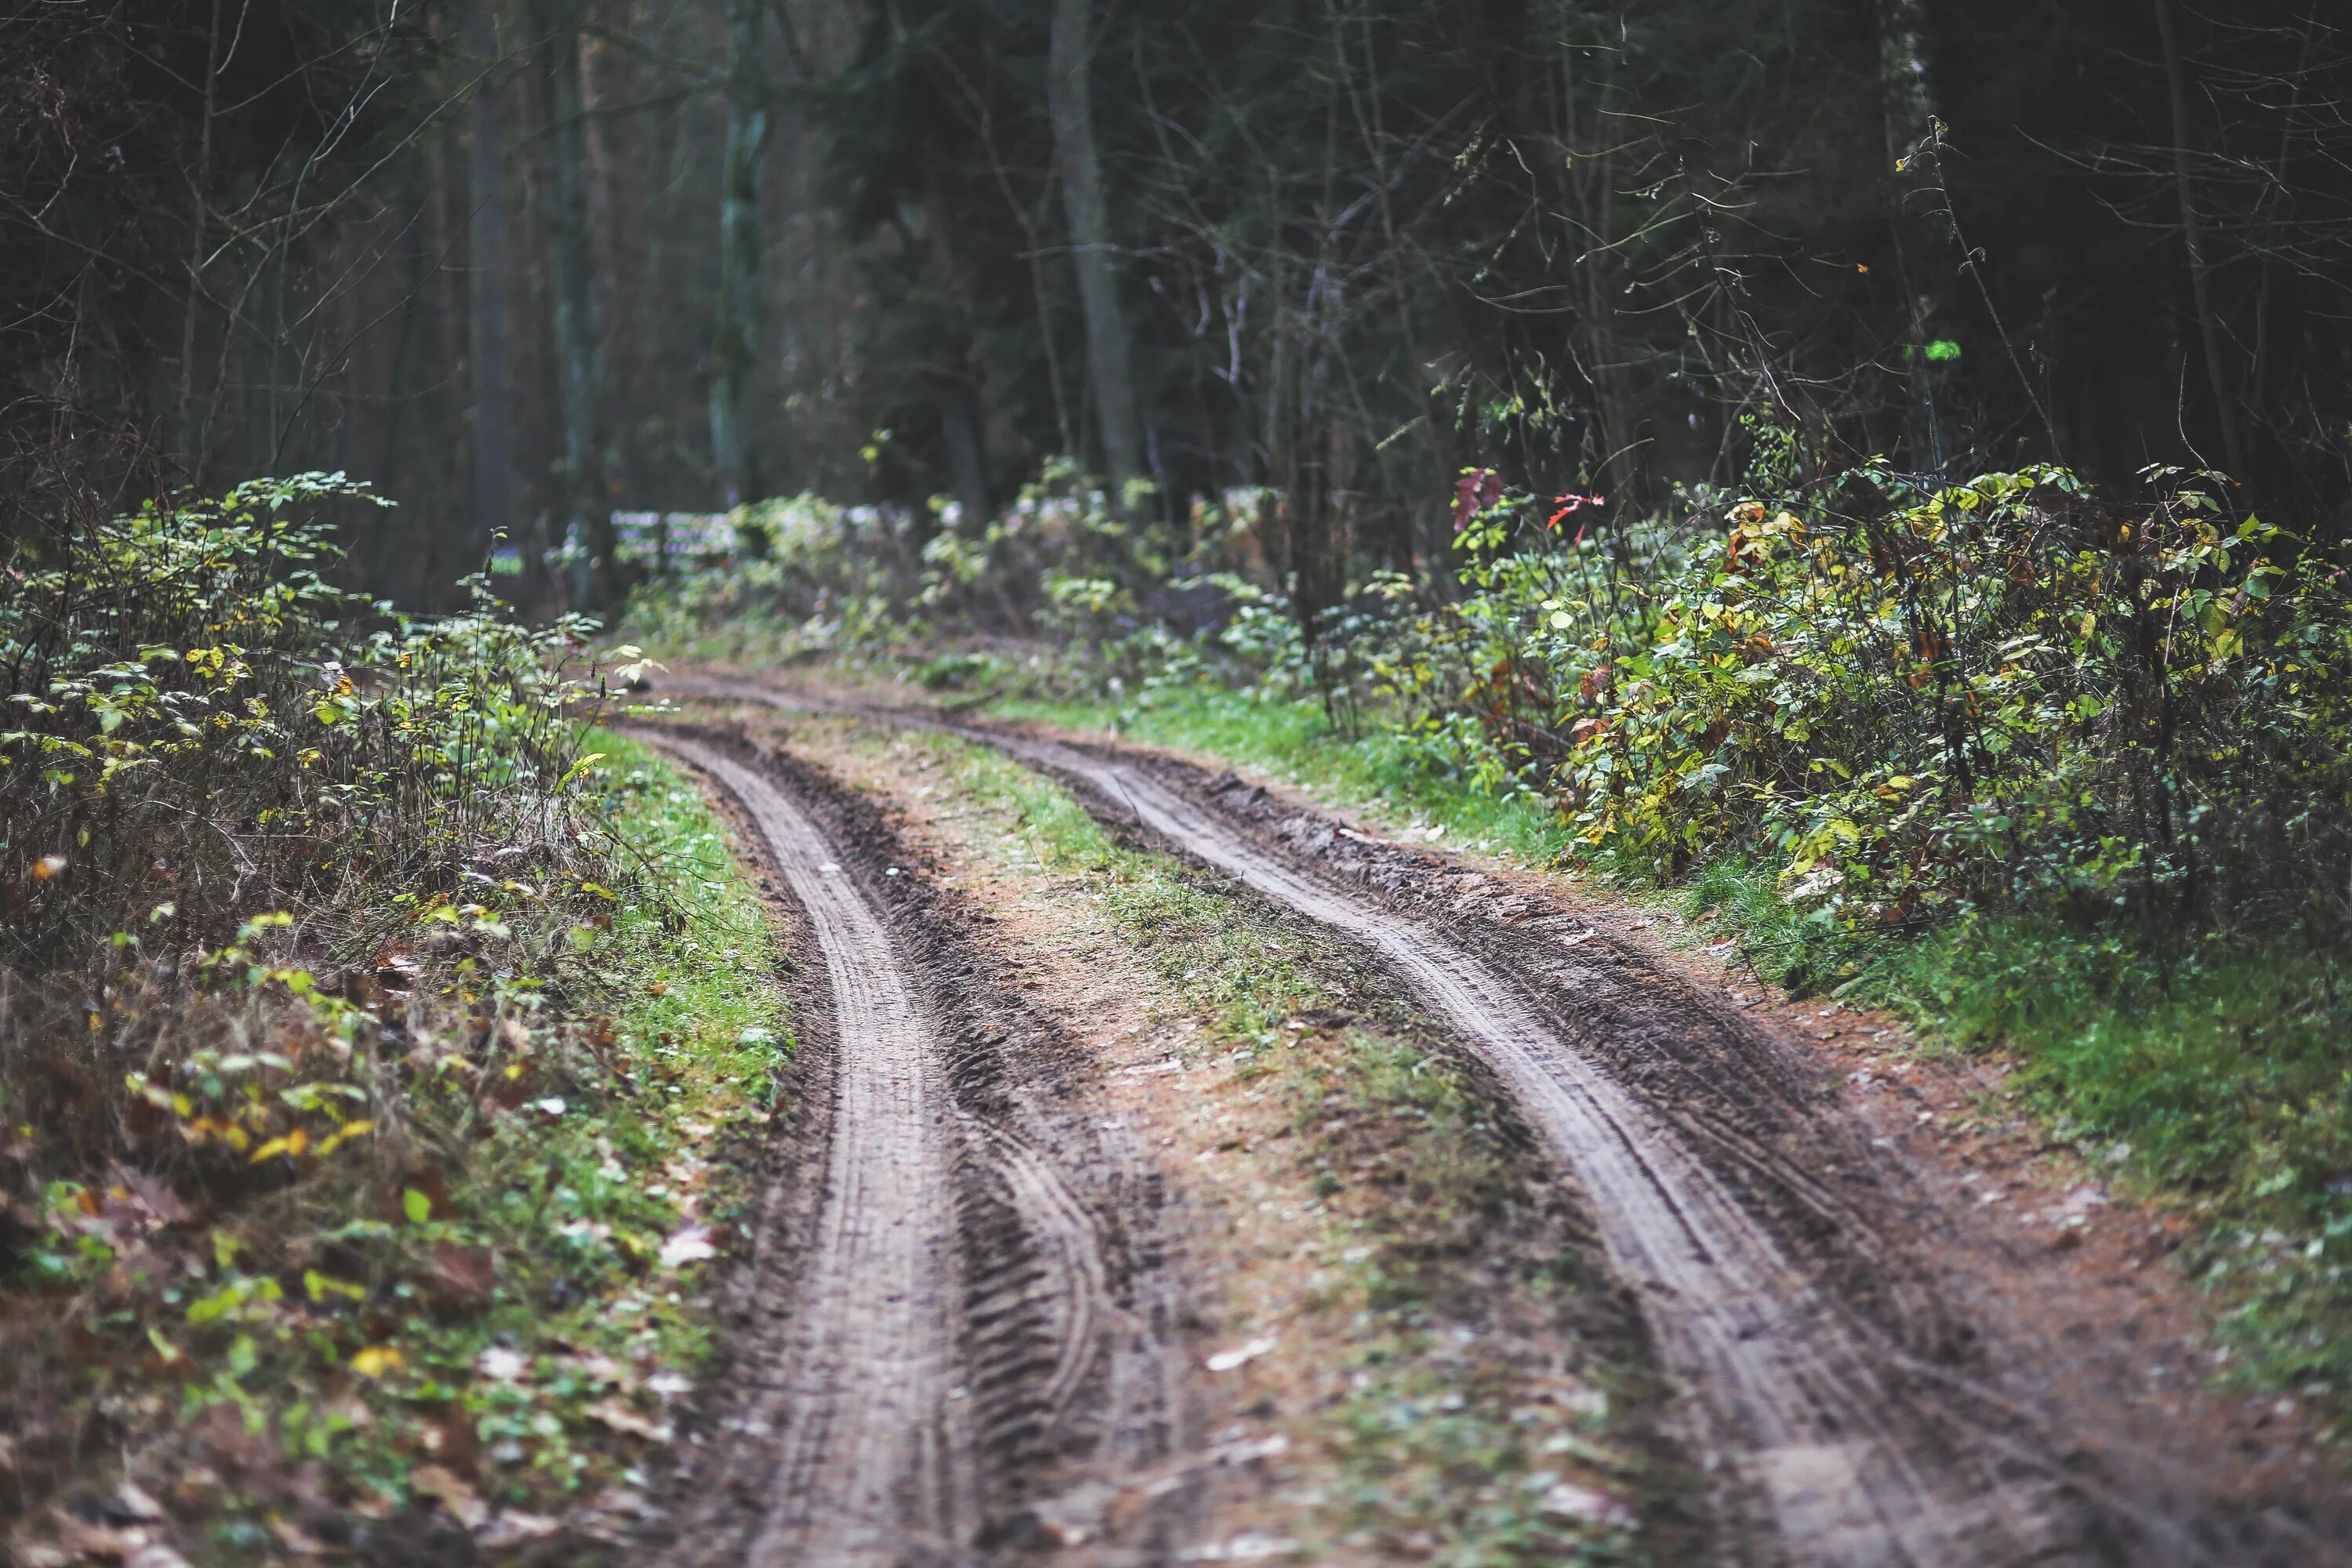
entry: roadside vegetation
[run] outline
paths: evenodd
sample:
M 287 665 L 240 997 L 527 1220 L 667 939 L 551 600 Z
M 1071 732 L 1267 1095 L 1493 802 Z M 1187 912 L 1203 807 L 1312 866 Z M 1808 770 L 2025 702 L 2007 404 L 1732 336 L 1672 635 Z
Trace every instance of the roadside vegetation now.
M 64 561 L 21 555 L 0 599 L 0 651 L 13 699 L 0 745 L 0 1334 L 13 1373 L 0 1401 L 0 1463 L 16 1561 L 232 1562 L 333 1551 L 398 1562 L 499 1541 L 579 1555 L 635 1528 L 710 1338 L 692 1282 L 729 1244 L 728 1132 L 758 1121 L 788 1036 L 765 977 L 779 961 L 758 907 L 697 791 L 633 742 L 589 729 L 607 674 L 586 659 L 579 623 L 525 631 L 481 592 L 465 616 L 413 621 L 324 583 L 331 557 L 313 514 L 358 488 L 315 475 L 120 520 Z
M 2333 554 L 2244 514 L 2217 475 L 2155 469 L 2134 498 L 2097 491 L 2058 468 L 1942 482 L 1868 466 L 1810 486 L 1759 460 L 1746 493 L 1689 493 L 1682 514 L 1594 537 L 1577 521 L 1583 497 L 1532 497 L 1488 469 L 1463 474 L 1453 496 L 1459 594 L 1441 598 L 1375 573 L 1337 609 L 1306 618 L 1243 558 L 1244 517 L 1196 517 L 1189 537 L 1123 522 L 1105 499 L 1050 479 L 998 524 L 938 534 L 919 552 L 875 546 L 909 521 L 877 511 L 838 519 L 806 499 L 747 513 L 769 548 L 744 569 L 655 584 L 634 625 L 667 648 L 762 665 L 822 658 L 839 679 L 892 681 L 936 700 L 1181 746 L 1315 786 L 1340 805 L 1370 804 L 1412 837 L 1580 869 L 1731 935 L 1766 979 L 1899 1012 L 1933 1042 L 2014 1052 L 2023 1089 L 2060 1141 L 2205 1222 L 2193 1266 L 2221 1291 L 2235 1377 L 2336 1403 L 2352 1388 L 2352 1109 L 2338 1046 L 2352 1018 L 2342 957 L 2352 920 L 2352 596 Z M 1028 637 L 971 633 L 1021 605 Z

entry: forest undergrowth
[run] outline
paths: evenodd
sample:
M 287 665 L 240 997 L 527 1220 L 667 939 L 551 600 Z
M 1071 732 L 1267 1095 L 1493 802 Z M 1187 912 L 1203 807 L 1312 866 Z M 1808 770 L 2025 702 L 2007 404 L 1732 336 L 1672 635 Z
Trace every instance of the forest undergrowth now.
M 2021 1095 L 2092 1167 L 2200 1220 L 2188 1266 L 2217 1294 L 2228 1377 L 2346 1409 L 2352 1391 L 2352 1078 L 2340 1058 L 2352 1005 L 2343 956 L 2352 917 L 2352 600 L 2336 558 L 2238 510 L 2228 480 L 2204 472 L 2151 469 L 2137 495 L 2105 494 L 2055 467 L 1947 482 L 1871 466 L 1804 485 L 1774 469 L 1763 439 L 1746 492 L 1688 491 L 1676 516 L 1587 531 L 1592 498 L 1533 496 L 1475 469 L 1455 487 L 1454 591 L 1375 571 L 1305 625 L 1277 589 L 1280 529 L 1246 496 L 1166 528 L 1065 488 L 1034 487 L 1007 516 L 980 526 L 786 502 L 744 514 L 766 552 L 725 573 L 667 580 L 641 595 L 632 632 L 668 654 L 761 665 L 819 659 L 837 677 L 893 681 L 940 700 L 1211 753 L 1375 809 L 1422 839 L 1567 868 L 1681 910 L 1788 990 L 1890 1009 L 1935 1047 L 2012 1053 Z
M 122 519 L 61 561 L 21 555 L 0 597 L 0 647 L 12 701 L 0 748 L 0 898 L 7 908 L 0 993 L 0 1340 L 15 1373 L 0 1401 L 0 1495 L 15 1561 L 246 1562 L 321 1551 L 394 1562 L 499 1542 L 580 1558 L 635 1529 L 711 1342 L 694 1281 L 725 1251 L 738 1188 L 730 1136 L 758 1121 L 790 1037 L 769 985 L 780 955 L 703 797 L 655 754 L 593 727 L 612 670 L 589 660 L 581 622 L 526 630 L 481 592 L 467 615 L 414 621 L 327 584 L 332 552 L 308 515 L 359 488 L 314 475 Z

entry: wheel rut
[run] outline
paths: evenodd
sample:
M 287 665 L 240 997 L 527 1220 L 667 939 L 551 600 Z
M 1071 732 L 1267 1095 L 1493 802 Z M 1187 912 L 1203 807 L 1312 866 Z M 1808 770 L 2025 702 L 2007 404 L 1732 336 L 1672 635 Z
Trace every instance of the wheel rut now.
M 807 946 L 821 962 L 832 1063 L 816 1152 L 800 1150 L 797 1190 L 780 1194 L 761 1223 L 772 1254 L 760 1262 L 735 1385 L 726 1397 L 716 1481 L 688 1507 L 682 1548 L 696 1563 L 914 1568 L 982 1562 L 1020 1541 L 1023 1498 L 1066 1478 L 1073 1455 L 1092 1470 L 1139 1470 L 1165 1460 L 1182 1438 L 1181 1393 L 1169 1338 L 1178 1313 L 1139 1154 L 1102 1148 L 1045 1022 L 990 989 L 934 896 L 899 865 L 869 808 L 810 772 L 719 735 L 644 729 L 637 733 L 699 771 L 739 806 L 807 926 Z M 1141 1535 L 1164 1538 L 1182 1522 L 1183 1496 L 1172 1490 Z
M 1719 1462 L 1736 1553 L 1748 1562 L 1888 1568 L 2000 1563 L 2321 1563 L 2348 1560 L 2330 1533 L 2291 1509 L 2208 1499 L 2181 1454 L 2136 1475 L 2128 1459 L 2089 1452 L 2036 1405 L 2034 1379 L 2061 1368 L 1987 1365 L 1970 1324 L 1946 1310 L 1942 1283 L 1897 1220 L 1934 1214 L 1894 1162 L 1790 1082 L 1788 1063 L 1627 954 L 1569 931 L 1474 930 L 1425 906 L 1436 867 L 1305 813 L 1243 809 L 1188 764 L 911 713 L 859 709 L 868 719 L 950 731 L 1070 784 L 1104 816 L 1213 868 L 1359 946 L 1490 1066 L 1586 1193 L 1611 1264 L 1637 1292 L 1661 1363 L 1689 1392 L 1690 1442 Z M 667 683 L 684 693 L 791 707 L 833 709 L 752 684 L 687 678 Z M 1857 1179 L 1822 1180 L 1841 1164 Z
M 970 1528 L 978 1498 L 970 1404 L 960 1384 L 960 1252 L 955 1229 L 953 1105 L 929 1023 L 901 971 L 888 931 L 816 826 L 764 775 L 699 740 L 663 735 L 657 743 L 708 774 L 740 804 L 806 920 L 824 960 L 839 1042 L 832 1136 L 824 1172 L 824 1196 L 780 1363 L 785 1372 L 742 1416 L 746 1427 L 775 1434 L 769 1500 L 740 1559 L 757 1568 L 807 1563 L 899 1563 L 914 1543 L 946 1560 Z

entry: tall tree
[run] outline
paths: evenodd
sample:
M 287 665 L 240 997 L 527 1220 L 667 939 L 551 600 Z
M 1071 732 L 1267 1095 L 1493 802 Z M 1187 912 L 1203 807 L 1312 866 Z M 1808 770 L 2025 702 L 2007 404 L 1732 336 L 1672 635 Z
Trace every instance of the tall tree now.
M 625 601 L 626 582 L 613 521 L 607 479 L 609 433 L 604 379 L 605 342 L 591 224 L 585 96 L 581 51 L 581 0 L 531 0 L 534 30 L 539 34 L 539 76 L 546 132 L 548 209 L 545 220 L 551 259 L 552 332 L 563 434 L 562 472 L 569 520 L 589 552 L 593 597 L 600 607 L 617 610 Z
M 503 138 L 498 99 L 498 0 L 473 0 L 467 14 L 467 45 L 471 66 L 478 74 L 467 120 L 470 140 L 468 168 L 471 201 L 468 305 L 476 524 L 485 544 L 509 531 L 510 522 L 509 374 L 507 333 L 507 204 Z
M 2196 194 L 2190 138 L 2189 92 L 2171 0 L 2154 0 L 2155 21 L 2167 79 L 2167 98 L 2173 139 L 2173 173 L 2182 242 L 2191 283 L 2193 308 L 2217 420 L 2222 435 L 2225 459 L 2231 474 L 2245 475 L 2245 447 L 2221 345 L 2222 331 L 2211 284 L 2211 273 Z
M 1087 338 L 1091 384 L 1103 455 L 1115 494 L 1123 498 L 1130 485 L 1147 476 L 1141 418 L 1134 374 L 1132 332 L 1119 297 L 1118 248 L 1109 218 L 1091 89 L 1094 47 L 1094 0 L 1055 0 L 1050 26 L 1049 105 L 1071 249 Z
M 1887 198 L 1889 242 L 1902 300 L 1908 314 L 1906 345 L 1914 351 L 1905 362 L 1907 372 L 1906 445 L 1914 466 L 1939 469 L 1946 461 L 1946 442 L 1936 404 L 1932 362 L 1916 350 L 1931 341 L 1929 320 L 1936 301 L 1916 279 L 1922 258 L 1914 256 L 1906 237 L 1918 217 L 1906 209 L 1916 185 L 1903 181 L 1899 171 L 1907 168 L 1912 153 L 1932 135 L 1936 118 L 1926 76 L 1921 0 L 1878 0 L 1874 15 L 1879 31 L 1879 89 L 1885 129 L 1883 167 L 1879 178 Z
M 720 207 L 719 268 L 709 392 L 709 422 L 713 465 L 724 502 L 731 508 L 763 494 L 751 410 L 761 346 L 761 170 L 771 131 L 764 50 L 765 0 L 724 0 L 727 43 L 727 133 Z

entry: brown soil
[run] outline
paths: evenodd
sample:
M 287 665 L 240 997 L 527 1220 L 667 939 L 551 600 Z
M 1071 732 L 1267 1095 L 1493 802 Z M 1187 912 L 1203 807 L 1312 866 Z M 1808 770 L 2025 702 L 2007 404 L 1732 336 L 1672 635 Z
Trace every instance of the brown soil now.
M 1537 881 L 1471 872 L 1443 857 L 1392 846 L 1235 780 L 1174 761 L 1089 748 L 1093 761 L 1117 760 L 1112 789 L 1095 785 L 1107 816 L 1133 819 L 1147 779 L 1208 819 L 1185 821 L 1185 846 L 1229 854 L 1237 847 L 1409 922 L 1412 940 L 1433 951 L 1451 944 L 1510 979 L 1519 998 L 1546 1016 L 1552 1042 L 1604 1067 L 1663 1137 L 1699 1162 L 1774 1247 L 1787 1271 L 1769 1288 L 1805 1307 L 1759 1323 L 1759 1337 L 1798 1333 L 1818 1345 L 1847 1335 L 1845 1374 L 1867 1379 L 1850 1399 L 1790 1410 L 1851 1444 L 1860 1415 L 1880 1452 L 1910 1458 L 1911 1475 L 1885 1479 L 1861 1456 L 1858 1489 L 1842 1479 L 1825 1490 L 1899 1497 L 1905 1488 L 1949 1522 L 1793 1516 L 1766 1474 L 1768 1503 L 1797 1561 L 2313 1563 L 2343 1561 L 2352 1528 L 2341 1494 L 2251 1426 L 2242 1403 L 2195 1390 L 2189 1313 L 2135 1279 L 2102 1274 L 2105 1248 L 2020 1250 L 1951 1167 L 1933 1169 L 1906 1149 L 1885 1106 L 1856 1108 L 1812 1050 L 1592 918 L 1594 906 Z M 1738 1411 L 1714 1435 L 1741 1462 Z M 2151 1356 L 2133 1341 L 2170 1327 L 2172 1347 Z M 1688 1298 L 1651 1302 L 1661 1321 L 1688 1309 Z M 2150 1401 L 2150 1367 L 2172 1393 Z

